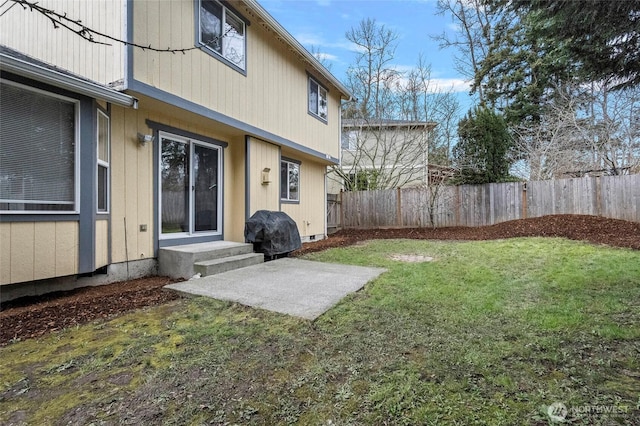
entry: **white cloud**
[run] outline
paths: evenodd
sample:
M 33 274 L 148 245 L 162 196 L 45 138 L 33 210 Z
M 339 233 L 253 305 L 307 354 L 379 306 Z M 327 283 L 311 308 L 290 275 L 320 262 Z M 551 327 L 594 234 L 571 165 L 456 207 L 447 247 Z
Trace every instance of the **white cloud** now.
M 328 61 L 339 62 L 339 60 L 338 56 L 332 54 L 320 52 L 318 52 L 313 55 L 320 61 Z
M 295 37 L 301 44 L 309 46 L 311 45 L 316 46 L 324 46 L 325 42 L 315 34 L 307 33 L 300 33 L 295 36 Z
M 331 42 L 327 41 L 321 37 L 316 34 L 307 32 L 297 33 L 295 37 L 301 44 L 309 48 L 313 46 L 316 50 L 317 48 L 332 49 L 342 49 L 352 51 L 356 51 L 360 48 L 354 44 L 346 40 L 343 40 L 335 42 Z
M 435 78 L 430 80 L 434 87 L 439 90 L 445 91 L 450 90 L 457 93 L 463 92 L 468 93 L 471 88 L 471 82 L 463 79 L 457 78 Z
M 460 78 L 442 77 L 442 72 L 436 72 L 432 70 L 430 74 L 428 91 L 432 92 L 449 91 L 456 93 L 468 93 L 471 88 L 471 81 Z M 393 69 L 405 75 L 406 75 L 417 68 L 412 65 L 406 65 L 399 64 L 393 65 Z M 406 79 L 403 77 L 400 81 L 401 84 L 406 83 Z

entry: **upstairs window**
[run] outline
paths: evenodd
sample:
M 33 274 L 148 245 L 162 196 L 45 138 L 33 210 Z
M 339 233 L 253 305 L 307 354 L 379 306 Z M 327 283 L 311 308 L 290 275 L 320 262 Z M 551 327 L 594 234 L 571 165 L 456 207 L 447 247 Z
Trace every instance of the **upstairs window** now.
M 317 82 L 317 81 L 310 77 L 308 85 L 308 102 L 309 104 L 308 109 L 309 113 L 326 122 L 328 117 L 327 90 Z
M 353 151 L 357 150 L 358 144 L 359 132 L 354 130 L 350 131 L 342 131 L 342 138 L 341 145 L 342 149 L 346 150 Z
M 6 81 L 2 81 L 0 89 L 0 211 L 8 213 L 33 213 L 38 212 L 69 213 L 78 211 L 77 199 L 78 155 L 78 101 Z
M 289 160 L 282 160 L 281 163 L 280 178 L 281 200 L 287 202 L 299 202 L 299 186 L 300 164 Z
M 208 51 L 212 52 L 217 56 L 222 58 L 227 62 L 243 71 L 246 71 L 246 60 L 245 55 L 246 49 L 245 22 L 233 12 L 219 2 L 214 0 L 200 0 L 199 17 L 199 43 Z

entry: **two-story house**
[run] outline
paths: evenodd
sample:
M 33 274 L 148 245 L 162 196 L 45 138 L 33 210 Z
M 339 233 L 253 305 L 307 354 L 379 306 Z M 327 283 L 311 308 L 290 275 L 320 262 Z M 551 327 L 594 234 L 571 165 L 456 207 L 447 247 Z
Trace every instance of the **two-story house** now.
M 158 250 L 164 247 L 220 240 L 244 242 L 244 221 L 259 209 L 282 211 L 295 219 L 303 241 L 326 236 L 326 167 L 340 161 L 340 100 L 350 98 L 349 91 L 254 0 L 105 0 L 101 1 L 41 0 L 35 5 L 16 4 L 11 0 L 0 5 L 0 85 L 0 294 L 52 291 L 51 278 L 66 288 L 76 286 L 77 277 L 102 272 L 105 283 L 156 272 Z
M 429 182 L 428 157 L 429 139 L 437 123 L 422 121 L 380 119 L 346 119 L 342 120 L 341 147 L 341 164 L 333 168 L 329 175 L 328 192 L 333 195 L 343 190 L 356 190 L 383 189 L 424 185 Z

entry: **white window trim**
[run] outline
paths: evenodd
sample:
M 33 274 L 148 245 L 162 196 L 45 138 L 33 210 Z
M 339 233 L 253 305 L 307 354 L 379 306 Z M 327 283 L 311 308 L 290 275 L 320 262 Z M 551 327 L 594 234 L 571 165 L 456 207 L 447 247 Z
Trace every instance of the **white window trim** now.
M 358 142 L 360 138 L 360 131 L 356 130 L 349 130 L 345 132 L 346 134 L 347 145 L 345 148 L 343 145 L 342 149 L 348 151 L 357 151 L 358 149 Z
M 193 217 L 194 201 L 192 196 L 190 196 L 189 205 L 189 228 L 188 232 L 162 233 L 162 139 L 166 137 L 168 139 L 179 142 L 192 145 L 199 145 L 218 150 L 218 186 L 221 188 L 223 176 L 222 147 L 199 140 L 164 131 L 159 131 L 157 147 L 159 151 L 158 160 L 158 178 L 158 209 L 159 239 L 166 240 L 207 236 L 215 236 L 222 235 L 222 211 L 217 214 L 217 231 L 201 231 L 195 232 L 193 229 Z M 223 199 L 223 192 L 221 189 L 217 191 L 218 205 L 222 207 Z M 193 188 L 193 175 L 190 169 L 189 174 L 189 188 Z M 194 150 L 190 150 L 190 157 L 189 162 L 191 168 L 193 151 Z
M 320 82 L 309 75 L 308 79 L 307 92 L 307 109 L 309 114 L 323 122 L 326 123 L 328 122 L 329 114 L 329 110 L 328 106 L 329 98 L 328 93 L 330 92 Z M 311 94 L 311 82 L 315 83 L 318 87 L 317 98 L 317 107 L 318 113 L 312 111 L 309 107 L 309 98 Z M 325 94 L 325 101 L 328 103 L 326 108 L 327 112 L 326 117 L 322 117 L 319 113 L 320 109 L 320 90 L 324 90 Z
M 107 161 L 100 160 L 99 155 L 99 143 L 96 153 L 97 166 L 96 167 L 96 174 L 95 189 L 98 196 L 100 195 L 98 192 L 98 186 L 100 166 L 107 168 L 106 185 L 106 210 L 99 210 L 99 200 L 96 196 L 96 212 L 99 214 L 110 214 L 110 203 L 111 181 L 110 158 L 111 147 L 110 120 L 110 116 L 99 109 L 97 111 L 98 116 L 103 115 L 107 122 L 107 137 L 106 135 L 107 143 Z M 99 142 L 99 131 L 98 120 L 96 120 L 96 141 Z
M 246 76 L 247 64 L 247 24 L 244 18 L 227 7 L 222 3 L 216 0 L 206 0 L 208 1 L 212 1 L 218 4 L 222 8 L 223 14 L 223 19 L 221 23 L 222 30 L 224 29 L 226 18 L 226 14 L 229 13 L 239 21 L 242 22 L 244 38 L 243 40 L 244 48 L 243 66 L 242 67 L 225 57 L 223 53 L 218 52 L 210 47 L 202 41 L 202 27 L 201 16 L 202 0 L 197 0 L 196 4 L 197 10 L 197 29 L 196 27 L 198 44 L 209 54 L 219 59 L 230 66 L 245 74 Z M 224 39 L 224 34 L 222 36 Z
M 74 142 L 75 148 L 74 169 L 74 209 L 66 211 L 32 210 L 0 210 L 0 214 L 36 214 L 59 215 L 68 215 L 79 214 L 80 210 L 80 116 L 80 100 L 71 98 L 44 90 L 32 87 L 9 80 L 4 79 L 0 79 L 0 82 L 26 90 L 63 100 L 74 104 Z M 61 202 L 47 201 L 25 203 L 25 200 L 2 200 L 2 202 L 29 204 L 66 204 Z
M 287 197 L 285 198 L 281 197 L 281 202 L 295 204 L 300 203 L 301 191 L 301 163 L 290 159 L 282 158 L 281 163 L 287 163 L 287 172 L 288 172 L 291 165 L 298 167 L 298 198 L 294 199 L 290 198 L 289 184 L 289 180 L 288 178 L 289 174 L 287 173 L 287 180 L 286 184 L 287 192 Z M 283 182 L 281 182 L 280 193 L 282 196 L 282 188 Z

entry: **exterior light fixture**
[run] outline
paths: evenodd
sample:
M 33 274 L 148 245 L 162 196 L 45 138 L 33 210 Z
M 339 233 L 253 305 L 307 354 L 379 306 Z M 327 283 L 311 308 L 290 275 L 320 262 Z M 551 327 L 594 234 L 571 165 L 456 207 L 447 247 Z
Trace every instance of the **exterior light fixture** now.
M 268 185 L 270 182 L 270 178 L 269 174 L 270 172 L 270 168 L 264 168 L 262 171 L 262 185 Z
M 156 138 L 152 135 L 148 134 L 137 133 L 137 137 L 138 141 L 141 146 L 145 146 L 148 143 L 153 143 L 155 139 Z

